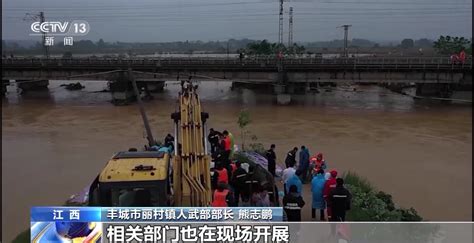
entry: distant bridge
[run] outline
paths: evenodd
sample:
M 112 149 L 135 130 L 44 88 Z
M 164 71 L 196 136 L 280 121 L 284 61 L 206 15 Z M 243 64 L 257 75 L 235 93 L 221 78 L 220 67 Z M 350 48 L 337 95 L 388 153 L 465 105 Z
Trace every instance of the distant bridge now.
M 191 77 L 196 80 L 226 80 L 239 82 L 290 83 L 340 82 L 375 83 L 424 83 L 447 84 L 472 82 L 472 59 L 470 58 L 463 64 L 453 64 L 448 57 L 359 57 L 355 58 L 286 58 L 279 60 L 272 58 L 246 58 L 241 60 L 237 58 L 146 58 L 120 59 L 83 58 L 63 59 L 17 58 L 2 58 L 2 80 L 106 80 L 113 81 L 119 79 L 124 70 L 132 69 L 136 79 L 155 81 L 182 80 Z

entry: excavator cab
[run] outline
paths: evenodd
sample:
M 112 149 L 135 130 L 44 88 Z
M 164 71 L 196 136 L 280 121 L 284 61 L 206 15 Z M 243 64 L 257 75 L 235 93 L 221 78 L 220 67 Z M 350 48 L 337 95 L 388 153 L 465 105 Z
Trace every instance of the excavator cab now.
M 105 167 L 90 187 L 89 196 L 89 205 L 94 206 L 129 207 L 138 206 L 170 206 L 172 198 L 170 172 L 170 156 L 167 152 L 147 151 L 141 152 L 120 152 L 113 156 L 107 163 Z

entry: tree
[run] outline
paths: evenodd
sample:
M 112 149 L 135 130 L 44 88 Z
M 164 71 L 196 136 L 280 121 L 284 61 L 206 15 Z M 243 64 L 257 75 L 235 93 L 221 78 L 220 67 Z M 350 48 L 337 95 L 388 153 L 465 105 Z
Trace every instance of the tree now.
M 411 48 L 415 47 L 414 46 L 414 42 L 413 39 L 404 39 L 403 41 L 402 39 L 401 46 L 401 47 L 406 49 Z
M 247 111 L 249 110 L 241 110 L 239 113 L 238 120 L 237 122 L 241 130 L 242 148 L 243 151 L 245 148 L 245 136 L 247 132 L 245 128 L 251 122 L 250 117 L 250 113 Z
M 459 53 L 461 50 L 466 49 L 472 48 L 472 44 L 471 41 L 463 37 L 439 36 L 441 37 L 436 41 L 435 41 L 433 46 L 437 51 L 440 54 L 446 54 L 446 55 L 455 53 Z

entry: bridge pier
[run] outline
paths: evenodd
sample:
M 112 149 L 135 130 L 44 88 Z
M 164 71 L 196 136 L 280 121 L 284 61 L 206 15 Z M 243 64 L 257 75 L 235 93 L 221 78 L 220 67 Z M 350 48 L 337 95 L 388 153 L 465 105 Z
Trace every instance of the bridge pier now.
M 291 103 L 291 93 L 288 92 L 288 88 L 292 85 L 282 84 L 276 84 L 273 86 L 273 90 L 276 95 L 277 103 L 280 105 L 287 105 Z
M 2 97 L 4 97 L 7 91 L 7 86 L 11 83 L 9 82 L 11 81 L 7 80 L 2 79 Z
M 137 85 L 140 89 L 140 87 L 146 90 L 147 92 L 152 93 L 158 93 L 164 91 L 165 81 L 161 80 L 154 80 L 156 79 L 150 80 L 151 79 L 144 80 L 138 79 L 137 81 Z
M 111 102 L 115 105 L 127 105 L 131 103 L 132 102 L 136 101 L 137 98 L 134 92 L 133 88 L 132 83 L 124 80 L 118 80 L 114 81 L 109 81 L 108 85 L 112 96 L 112 100 Z
M 48 90 L 49 80 L 16 80 L 17 86 L 21 91 L 22 94 L 27 92 L 30 91 L 41 91 Z
M 453 90 L 453 85 L 449 84 L 440 84 L 422 83 L 418 83 L 420 84 L 416 84 L 416 95 L 419 96 L 433 97 L 444 98 L 449 98 L 452 96 Z

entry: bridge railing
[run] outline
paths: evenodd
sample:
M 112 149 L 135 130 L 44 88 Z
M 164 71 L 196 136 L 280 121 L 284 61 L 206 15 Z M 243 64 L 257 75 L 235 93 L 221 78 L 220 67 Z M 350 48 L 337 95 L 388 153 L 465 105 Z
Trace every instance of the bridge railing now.
M 301 65 L 310 66 L 314 65 L 331 66 L 357 67 L 360 66 L 385 68 L 383 67 L 407 67 L 420 68 L 427 67 L 431 68 L 436 67 L 441 67 L 445 68 L 450 65 L 453 69 L 462 68 L 472 68 L 472 57 L 468 58 L 463 64 L 453 64 L 449 57 L 368 57 L 346 58 L 284 58 L 281 60 L 269 57 L 257 57 L 244 59 L 234 58 L 140 58 L 125 59 L 99 58 L 74 58 L 70 59 L 52 58 L 47 59 L 37 58 L 2 58 L 2 65 L 45 66 L 63 66 L 70 65 L 85 66 L 89 65 L 106 66 L 114 65 L 121 66 L 130 65 L 134 66 L 136 65 L 157 66 L 168 65 L 172 66 L 179 65 L 204 65 L 227 66 L 245 65 L 249 66 L 264 67 L 268 65 L 272 66 L 281 63 L 284 65 L 296 66 Z

